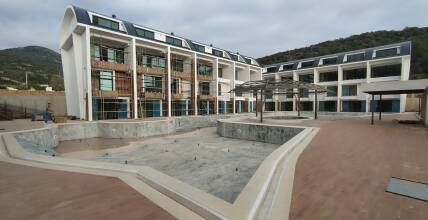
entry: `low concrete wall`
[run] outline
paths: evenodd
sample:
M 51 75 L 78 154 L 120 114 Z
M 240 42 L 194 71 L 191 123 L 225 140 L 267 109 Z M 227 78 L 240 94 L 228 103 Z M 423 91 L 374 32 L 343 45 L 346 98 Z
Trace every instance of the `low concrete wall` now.
M 157 135 L 163 135 L 175 132 L 178 130 L 192 129 L 204 127 L 211 127 L 216 125 L 218 118 L 229 118 L 234 116 L 232 115 L 226 115 L 222 116 L 214 115 L 209 116 L 200 116 L 178 117 L 168 118 L 164 120 L 142 121 L 137 120 L 128 122 L 103 121 L 91 122 L 66 123 L 62 124 L 53 124 L 48 127 L 34 130 L 13 132 L 18 142 L 28 150 L 35 153 L 51 154 L 55 152 L 50 149 L 57 147 L 59 141 L 82 139 L 98 137 L 109 138 L 135 138 L 152 136 Z
M 295 136 L 299 133 L 304 130 L 304 128 L 288 126 L 283 126 L 263 124 L 250 123 L 236 122 L 225 120 L 218 120 L 217 133 L 221 136 L 225 137 L 257 141 L 275 144 L 282 144 L 286 142 Z

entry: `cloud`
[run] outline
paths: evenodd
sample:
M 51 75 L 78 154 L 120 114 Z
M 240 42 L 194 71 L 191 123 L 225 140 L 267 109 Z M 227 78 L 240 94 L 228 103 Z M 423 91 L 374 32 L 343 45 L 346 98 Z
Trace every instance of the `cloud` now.
M 41 45 L 58 51 L 58 39 L 60 23 L 66 6 L 72 4 L 107 15 L 116 14 L 119 18 L 166 32 L 173 32 L 177 35 L 255 57 L 259 57 L 277 52 L 309 45 L 322 41 L 334 39 L 364 32 L 386 29 L 401 29 L 407 26 L 427 26 L 428 16 L 425 10 L 428 6 L 428 1 L 422 0 L 403 1 L 399 0 L 378 0 L 342 1 L 344 0 L 304 1 L 266 0 L 262 1 L 242 0 L 229 1 L 225 0 L 144 0 L 100 1 L 82 0 L 71 1 L 59 0 L 30 1 L 16 0 L 0 0 L 0 25 L 3 31 L 0 40 L 0 48 L 6 48 L 31 45 Z

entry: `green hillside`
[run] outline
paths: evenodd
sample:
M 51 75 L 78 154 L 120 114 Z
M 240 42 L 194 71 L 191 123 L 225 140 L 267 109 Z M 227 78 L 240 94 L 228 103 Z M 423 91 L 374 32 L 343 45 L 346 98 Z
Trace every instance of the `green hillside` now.
M 28 47 L 23 47 L 0 50 L 0 87 L 4 88 L 8 86 L 16 88 L 25 89 L 25 72 L 28 72 L 28 80 L 29 88 L 32 87 L 36 89 L 42 89 L 39 84 L 47 84 L 51 86 L 56 90 L 63 90 L 64 86 L 62 77 L 58 74 L 62 71 L 60 54 L 47 48 L 36 46 L 26 46 Z
M 275 63 L 326 55 L 334 53 L 343 52 L 394 43 L 406 41 L 410 40 L 412 43 L 411 74 L 410 75 L 411 79 L 428 78 L 428 27 L 419 28 L 415 27 L 411 27 L 398 31 L 382 31 L 370 32 L 339 39 L 324 42 L 302 48 L 281 52 L 263 57 L 258 59 L 259 64 L 266 65 Z

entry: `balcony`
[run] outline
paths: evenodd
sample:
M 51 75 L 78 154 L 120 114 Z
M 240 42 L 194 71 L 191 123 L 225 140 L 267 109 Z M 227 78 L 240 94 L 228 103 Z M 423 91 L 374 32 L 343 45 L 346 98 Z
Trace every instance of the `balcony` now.
M 137 65 L 136 69 L 138 73 L 154 75 L 164 75 L 166 74 L 165 67 L 165 58 L 160 56 L 144 54 L 138 54 L 137 52 Z
M 181 78 L 191 78 L 191 74 L 192 76 L 191 72 L 178 71 L 172 70 L 171 75 L 172 73 L 172 77 Z
M 172 93 L 172 98 L 171 96 L 172 100 L 177 100 L 184 99 L 184 94 L 182 93 Z
M 91 68 L 96 69 L 113 70 L 123 72 L 128 72 L 130 69 L 129 65 L 125 63 L 125 58 L 127 54 L 123 49 L 116 49 L 103 44 L 91 44 Z
M 210 101 L 214 101 L 215 99 L 215 97 L 211 95 L 207 95 L 201 94 L 202 95 L 198 95 L 198 99 L 201 100 Z
M 143 95 L 144 93 L 143 97 L 146 99 L 156 99 L 156 100 L 160 99 L 164 99 L 164 94 L 159 92 L 144 92 Z
M 94 89 L 92 91 L 92 96 L 95 97 L 118 97 L 119 95 L 118 91 L 106 91 Z
M 127 72 L 130 70 L 129 65 L 122 63 L 107 62 L 107 61 L 91 59 L 91 67 L 97 69 L 105 69 L 119 71 L 123 72 Z

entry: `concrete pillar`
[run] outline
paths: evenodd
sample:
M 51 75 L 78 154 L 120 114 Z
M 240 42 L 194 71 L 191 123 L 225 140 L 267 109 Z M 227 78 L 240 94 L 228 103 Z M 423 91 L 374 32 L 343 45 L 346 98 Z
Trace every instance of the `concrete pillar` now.
M 400 78 L 402 81 L 409 80 L 410 70 L 410 55 L 408 56 L 403 56 L 401 59 L 401 64 L 402 62 L 401 69 L 401 78 Z M 407 94 L 401 94 L 400 97 L 400 112 L 405 112 L 405 108 L 406 104 Z
M 197 99 L 198 90 L 197 79 L 197 56 L 195 52 L 193 55 L 193 64 L 194 62 L 193 69 L 193 83 L 194 89 L 193 87 L 194 92 L 194 96 L 193 99 L 194 105 L 192 106 L 194 114 L 194 115 L 198 115 L 198 109 L 197 104 L 198 106 Z
M 218 58 L 216 58 L 214 62 L 213 68 L 214 70 L 214 74 L 213 72 L 215 79 L 215 87 L 214 89 L 215 93 L 214 114 L 219 114 L 218 101 L 219 100 L 218 93 L 219 92 L 218 89 L 219 82 L 218 78 Z
M 138 118 L 138 107 L 137 102 L 138 98 L 137 89 L 137 72 L 136 68 L 137 64 L 136 55 L 136 47 L 135 38 L 133 38 L 131 42 L 131 48 L 130 52 L 131 56 L 131 65 L 133 76 L 132 74 L 133 90 L 133 98 L 132 96 L 133 103 L 132 103 L 134 115 L 133 118 L 136 119 Z
M 366 78 L 366 82 L 369 83 L 371 82 L 371 66 L 369 61 L 367 61 L 366 64 L 366 72 L 367 76 Z M 370 108 L 371 98 L 369 94 L 367 94 L 366 97 L 366 111 L 367 113 L 370 112 Z
M 343 69 L 342 65 L 338 65 L 338 80 L 337 101 L 337 112 L 341 112 L 341 101 L 342 93 L 343 77 Z
M 313 83 L 316 84 L 319 82 L 319 73 L 318 68 L 314 68 L 313 77 L 313 81 L 314 79 Z M 317 99 L 316 93 L 314 93 L 313 107 L 313 111 L 315 114 L 315 109 L 317 109 L 318 100 Z
M 235 75 L 236 69 L 236 65 L 234 61 L 232 65 L 233 72 L 232 76 L 233 78 L 231 88 L 235 88 L 236 82 L 236 73 Z M 236 98 L 235 100 L 236 94 L 233 94 L 232 102 L 233 114 L 236 114 Z
M 169 45 L 167 48 L 167 84 L 168 92 L 167 97 L 168 95 L 167 102 L 167 117 L 171 117 L 171 111 L 172 103 L 171 97 L 172 93 L 171 88 L 171 50 Z
M 296 111 L 297 107 L 297 100 L 294 94 L 293 96 L 293 111 Z M 297 71 L 293 71 L 293 79 L 294 81 L 298 81 L 299 79 L 299 77 L 297 73 L 295 72 Z M 295 93 L 299 91 L 297 89 L 293 89 L 293 92 Z
M 93 120 L 92 109 L 93 104 L 92 101 L 92 91 L 91 72 L 91 63 L 90 44 L 90 28 L 86 26 L 85 31 L 85 51 L 86 71 L 86 80 L 87 86 L 86 84 L 87 92 L 87 113 L 86 118 L 89 122 Z

